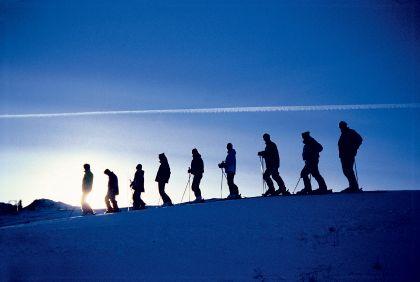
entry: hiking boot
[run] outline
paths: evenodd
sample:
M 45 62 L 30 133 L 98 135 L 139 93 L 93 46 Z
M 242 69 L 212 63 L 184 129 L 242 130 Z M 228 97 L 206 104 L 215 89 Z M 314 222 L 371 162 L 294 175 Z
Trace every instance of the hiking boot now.
M 314 190 L 310 193 L 313 195 L 322 195 L 332 193 L 332 190 L 328 190 L 327 188 L 319 188 Z
M 312 190 L 310 189 L 305 188 L 301 190 L 297 192 L 296 191 L 296 195 L 308 195 L 312 193 Z
M 341 193 L 356 193 L 361 192 L 363 191 L 359 188 L 351 187 L 349 187 L 345 189 L 340 192 Z
M 275 191 L 267 190 L 266 192 L 262 194 L 263 197 L 272 196 L 276 195 L 275 194 Z
M 199 203 L 204 202 L 204 199 L 200 196 L 196 198 L 193 202 L 195 203 Z
M 239 194 L 231 194 L 229 195 L 228 195 L 227 199 L 240 199 L 241 197 L 241 195 Z
M 287 196 L 292 194 L 287 190 L 281 190 L 279 189 L 275 191 L 275 195 L 276 195 L 280 196 L 278 195 Z

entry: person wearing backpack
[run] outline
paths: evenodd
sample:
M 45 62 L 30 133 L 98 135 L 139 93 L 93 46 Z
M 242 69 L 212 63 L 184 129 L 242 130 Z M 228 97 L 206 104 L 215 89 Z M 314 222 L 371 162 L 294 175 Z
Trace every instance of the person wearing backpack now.
M 107 169 L 103 172 L 109 177 L 108 184 L 108 190 L 106 195 L 105 198 L 106 207 L 107 207 L 106 213 L 110 213 L 119 212 L 120 210 L 117 203 L 116 198 L 117 195 L 119 195 L 118 179 L 115 173 Z
M 299 195 L 318 194 L 325 194 L 329 192 L 326 184 L 324 179 L 321 175 L 318 168 L 320 153 L 323 149 L 322 145 L 316 141 L 313 137 L 310 136 L 310 132 L 306 132 L 302 133 L 303 144 L 304 144 L 302 155 L 305 165 L 301 172 L 301 177 L 304 183 L 304 189 L 296 193 Z M 319 188 L 315 190 L 312 190 L 311 183 L 309 176 L 311 174 L 314 178 L 318 182 Z
M 359 192 L 361 191 L 353 169 L 355 162 L 355 157 L 360 146 L 363 140 L 361 136 L 354 130 L 348 127 L 347 123 L 344 121 L 340 121 L 339 126 L 341 131 L 341 135 L 338 142 L 339 156 L 342 165 L 342 169 L 343 173 L 346 177 L 348 179 L 349 187 L 340 192 L 350 193 Z
M 135 174 L 134 179 L 130 184 L 130 187 L 134 190 L 133 197 L 133 210 L 145 209 L 146 208 L 146 204 L 145 203 L 141 198 L 141 192 L 145 192 L 144 185 L 144 171 L 142 170 L 142 166 L 143 165 L 139 164 L 136 166 L 136 170 Z
M 192 151 L 192 155 L 193 159 L 192 158 L 191 164 L 187 172 L 193 174 L 193 179 L 192 183 L 191 188 L 194 193 L 195 197 L 196 197 L 195 202 L 202 202 L 204 201 L 201 194 L 200 185 L 201 180 L 203 176 L 204 170 L 204 163 L 200 154 L 196 148 L 195 147 Z
M 163 203 L 162 207 L 171 206 L 173 206 L 172 202 L 170 198 L 166 193 L 165 190 L 165 186 L 169 181 L 171 173 L 170 167 L 166 155 L 162 152 L 159 156 L 160 165 L 156 176 L 155 180 L 158 184 L 159 193 L 162 199 Z

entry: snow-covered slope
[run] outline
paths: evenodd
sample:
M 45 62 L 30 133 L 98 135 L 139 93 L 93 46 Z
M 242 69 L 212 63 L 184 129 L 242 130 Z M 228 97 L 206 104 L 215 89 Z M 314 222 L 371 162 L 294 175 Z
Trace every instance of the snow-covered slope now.
M 418 267 L 420 247 L 420 192 L 383 192 L 343 195 L 339 194 L 320 196 L 260 198 L 161 208 L 152 208 L 142 211 L 42 221 L 0 228 L 0 277 L 4 280 L 26 279 L 55 280 L 133 280 L 203 280 L 320 281 L 384 281 L 418 281 L 420 272 Z

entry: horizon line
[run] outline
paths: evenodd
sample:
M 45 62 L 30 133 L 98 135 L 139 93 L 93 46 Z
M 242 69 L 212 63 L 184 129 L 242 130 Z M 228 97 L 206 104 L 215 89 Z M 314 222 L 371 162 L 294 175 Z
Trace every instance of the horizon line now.
M 270 106 L 248 107 L 230 107 L 208 108 L 192 108 L 170 109 L 138 110 L 120 110 L 98 111 L 73 112 L 53 113 L 40 113 L 18 114 L 1 114 L 0 119 L 14 119 L 37 118 L 68 117 L 107 115 L 122 115 L 141 114 L 145 115 L 152 114 L 208 114 L 231 113 L 284 112 L 309 111 L 335 111 L 358 110 L 400 109 L 415 109 L 420 108 L 420 103 L 403 103 L 399 104 L 343 104 L 321 105 L 306 105 L 284 106 Z

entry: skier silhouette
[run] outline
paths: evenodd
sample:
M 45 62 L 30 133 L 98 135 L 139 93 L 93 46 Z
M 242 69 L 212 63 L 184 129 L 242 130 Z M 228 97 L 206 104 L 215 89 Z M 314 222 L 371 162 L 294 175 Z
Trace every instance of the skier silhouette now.
M 310 136 L 310 132 L 302 132 L 302 137 L 304 145 L 302 155 L 303 160 L 305 161 L 305 165 L 301 172 L 301 176 L 303 180 L 304 184 L 304 189 L 296 193 L 299 195 L 316 194 L 325 194 L 329 192 L 329 191 L 325 182 L 324 179 L 319 172 L 318 164 L 319 162 L 319 154 L 323 149 L 322 145 L 317 142 L 314 138 Z M 309 177 L 310 173 L 316 180 L 318 182 L 319 188 L 313 191 L 312 190 L 311 183 Z
M 141 192 L 145 192 L 144 185 L 144 171 L 142 170 L 142 166 L 143 165 L 139 164 L 136 166 L 136 170 L 135 175 L 133 180 L 130 184 L 130 186 L 134 191 L 132 199 L 133 199 L 133 210 L 145 209 L 146 205 L 144 201 L 141 198 Z
M 229 192 L 230 192 L 227 198 L 230 199 L 234 199 L 241 198 L 241 195 L 239 194 L 239 190 L 237 186 L 234 182 L 234 178 L 236 173 L 236 152 L 231 143 L 228 143 L 226 147 L 227 149 L 227 155 L 225 161 L 221 162 L 218 166 L 220 167 L 218 168 L 224 168 L 226 174 L 227 182 L 229 188 Z
M 188 169 L 188 173 L 190 173 L 194 176 L 193 179 L 192 183 L 191 188 L 194 193 L 195 197 L 196 197 L 195 202 L 202 202 L 203 200 L 201 193 L 200 187 L 200 183 L 203 176 L 204 170 L 204 164 L 201 156 L 196 148 L 195 147 L 192 151 L 192 155 L 193 159 L 192 159 L 190 168 Z
M 353 169 L 355 162 L 355 157 L 360 146 L 363 140 L 361 136 L 354 130 L 348 127 L 347 123 L 344 121 L 340 121 L 339 126 L 341 131 L 341 135 L 338 142 L 339 156 L 342 165 L 342 169 L 343 173 L 346 177 L 348 179 L 349 187 L 343 190 L 342 192 L 350 193 L 359 192 L 361 191 Z
M 158 184 L 159 193 L 163 201 L 163 205 L 161 206 L 171 206 L 173 205 L 171 200 L 169 196 L 165 193 L 165 185 L 169 182 L 170 176 L 171 173 L 169 164 L 167 158 L 164 153 L 160 153 L 159 156 L 160 166 L 157 173 L 155 180 Z
M 291 195 L 287 190 L 283 180 L 282 179 L 279 174 L 280 159 L 277 147 L 275 143 L 271 141 L 270 134 L 266 133 L 262 136 L 266 144 L 265 150 L 258 152 L 258 156 L 260 156 L 264 158 L 266 166 L 266 169 L 263 175 L 263 178 L 267 184 L 268 190 L 262 196 L 278 195 L 282 194 L 283 195 Z M 278 183 L 279 189 L 276 191 L 271 177 Z
M 105 198 L 106 207 L 107 207 L 106 213 L 110 213 L 119 212 L 120 210 L 117 203 L 116 198 L 117 195 L 119 194 L 118 179 L 114 172 L 113 172 L 108 169 L 104 170 L 104 174 L 108 175 L 109 178 L 108 183 L 108 190 L 106 195 Z
M 88 164 L 84 164 L 84 174 L 82 182 L 82 193 L 81 204 L 82 214 L 85 215 L 90 214 L 94 214 L 94 212 L 88 203 L 87 204 L 86 198 L 91 191 L 92 191 L 93 181 L 93 174 L 90 169 L 90 165 Z

